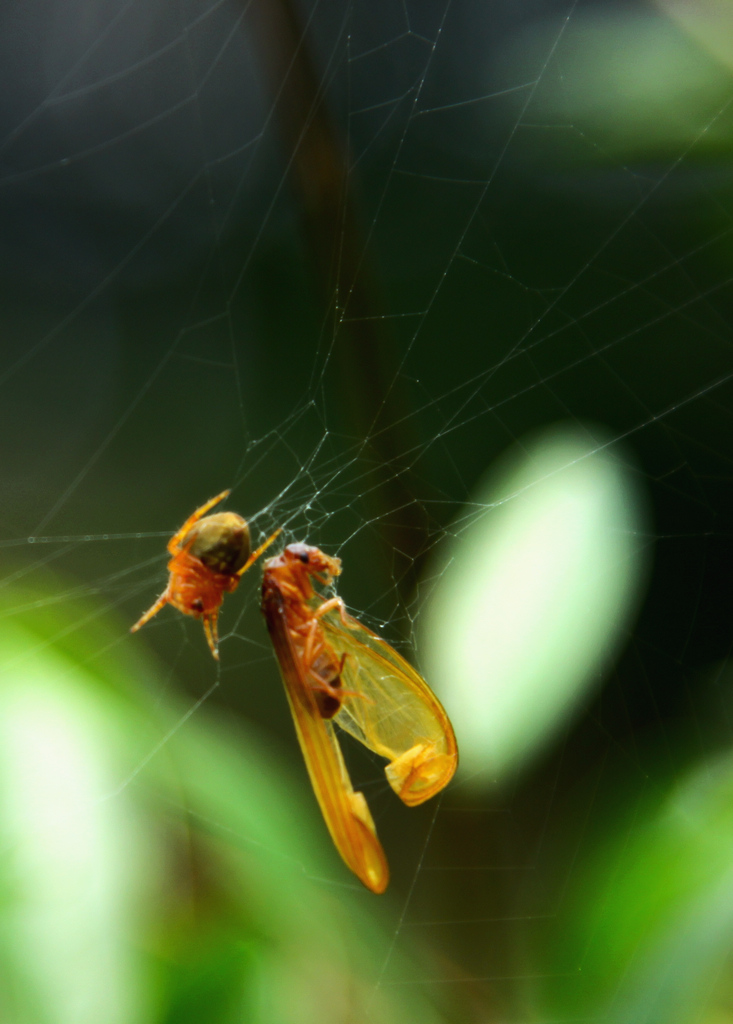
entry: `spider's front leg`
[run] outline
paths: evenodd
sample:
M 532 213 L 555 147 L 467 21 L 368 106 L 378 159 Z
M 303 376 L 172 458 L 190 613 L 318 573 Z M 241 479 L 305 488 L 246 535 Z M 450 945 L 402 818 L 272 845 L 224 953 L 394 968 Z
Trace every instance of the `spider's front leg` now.
M 168 543 L 167 547 L 169 552 L 174 555 L 178 554 L 181 550 L 181 542 L 193 526 L 213 507 L 222 501 L 231 493 L 229 488 L 208 501 L 197 509 L 186 521 Z
M 262 554 L 276 539 L 282 531 L 282 528 L 278 528 L 263 544 L 258 547 L 256 551 L 251 554 L 243 566 L 237 570 L 237 576 L 241 577 Z

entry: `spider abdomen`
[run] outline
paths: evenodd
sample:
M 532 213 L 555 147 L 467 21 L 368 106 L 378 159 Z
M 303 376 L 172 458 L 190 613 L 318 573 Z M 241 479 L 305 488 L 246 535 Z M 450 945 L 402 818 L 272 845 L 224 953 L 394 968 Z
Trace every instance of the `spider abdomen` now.
M 197 559 L 213 572 L 224 575 L 235 573 L 243 567 L 249 557 L 251 549 L 249 528 L 245 520 L 236 513 L 224 512 L 205 517 L 195 524 L 182 540 L 182 547 L 192 558 Z

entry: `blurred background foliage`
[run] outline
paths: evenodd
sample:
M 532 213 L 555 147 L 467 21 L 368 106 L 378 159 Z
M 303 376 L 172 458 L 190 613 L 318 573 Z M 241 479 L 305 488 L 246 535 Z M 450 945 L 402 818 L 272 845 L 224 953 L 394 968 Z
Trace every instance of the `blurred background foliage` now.
M 0 188 L 2 272 L 0 276 L 0 555 L 0 1019 L 11 1024 L 470 1022 L 722 1023 L 733 1020 L 731 969 L 733 824 L 730 706 L 732 428 L 731 291 L 733 188 L 733 18 L 724 3 L 590 1 L 486 4 L 476 0 L 262 0 L 164 4 L 121 0 L 27 0 L 0 10 Z M 197 505 L 225 487 L 259 539 L 277 526 L 344 559 L 339 591 L 355 614 L 414 657 L 454 718 L 463 765 L 447 793 L 421 809 L 399 807 L 376 760 L 344 741 L 354 783 L 368 797 L 393 873 L 383 898 L 363 891 L 332 850 L 310 793 L 258 607 L 257 570 L 223 606 L 221 663 L 212 662 L 198 624 L 167 609 L 136 636 L 126 631 L 165 585 L 165 541 Z

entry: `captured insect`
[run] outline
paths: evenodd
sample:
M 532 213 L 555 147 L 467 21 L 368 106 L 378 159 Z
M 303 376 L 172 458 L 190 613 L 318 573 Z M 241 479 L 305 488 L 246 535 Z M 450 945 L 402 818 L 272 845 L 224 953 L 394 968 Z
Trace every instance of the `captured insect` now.
M 198 508 L 171 539 L 166 547 L 173 557 L 168 563 L 169 579 L 166 589 L 152 606 L 131 628 L 131 632 L 137 631 L 162 609 L 166 604 L 170 604 L 184 614 L 203 619 L 205 635 L 213 657 L 218 660 L 218 634 L 217 621 L 224 594 L 235 591 L 242 576 L 282 531 L 278 530 L 252 554 L 248 523 L 236 513 L 228 512 L 206 515 L 209 510 L 227 497 L 231 490 L 225 490 Z
M 457 766 L 458 753 L 453 730 L 446 713 L 423 679 L 391 646 L 347 613 L 340 597 L 325 598 L 313 587 L 313 581 L 327 587 L 341 571 L 340 559 L 326 555 L 317 548 L 300 543 L 288 545 L 282 553 L 264 563 L 262 608 L 281 670 L 298 737 L 312 785 L 334 843 L 349 868 L 376 894 L 386 890 L 390 873 L 364 794 L 353 789 L 336 736 L 334 722 L 377 754 L 389 759 L 384 771 L 390 785 L 404 803 L 415 807 L 447 786 Z

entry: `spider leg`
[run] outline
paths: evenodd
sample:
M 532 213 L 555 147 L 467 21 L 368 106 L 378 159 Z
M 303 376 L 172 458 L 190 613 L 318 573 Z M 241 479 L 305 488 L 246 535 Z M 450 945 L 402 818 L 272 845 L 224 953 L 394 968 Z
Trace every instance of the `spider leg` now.
M 282 528 L 278 528 L 256 551 L 251 554 L 243 566 L 237 571 L 236 575 L 241 577 L 247 570 L 277 538 L 282 531 Z
M 134 625 L 130 627 L 130 632 L 134 632 L 138 630 L 160 611 L 169 601 L 169 591 L 167 587 L 166 589 L 155 602 L 140 618 Z
M 218 615 L 218 609 L 207 615 L 203 615 L 203 625 L 207 641 L 212 654 L 215 660 L 219 660 L 218 647 L 218 629 L 217 625 Z
M 169 552 L 175 555 L 181 550 L 180 544 L 182 540 L 189 531 L 210 509 L 223 500 L 230 494 L 230 489 L 227 489 L 205 503 L 196 510 L 185 522 L 168 543 L 167 547 Z

